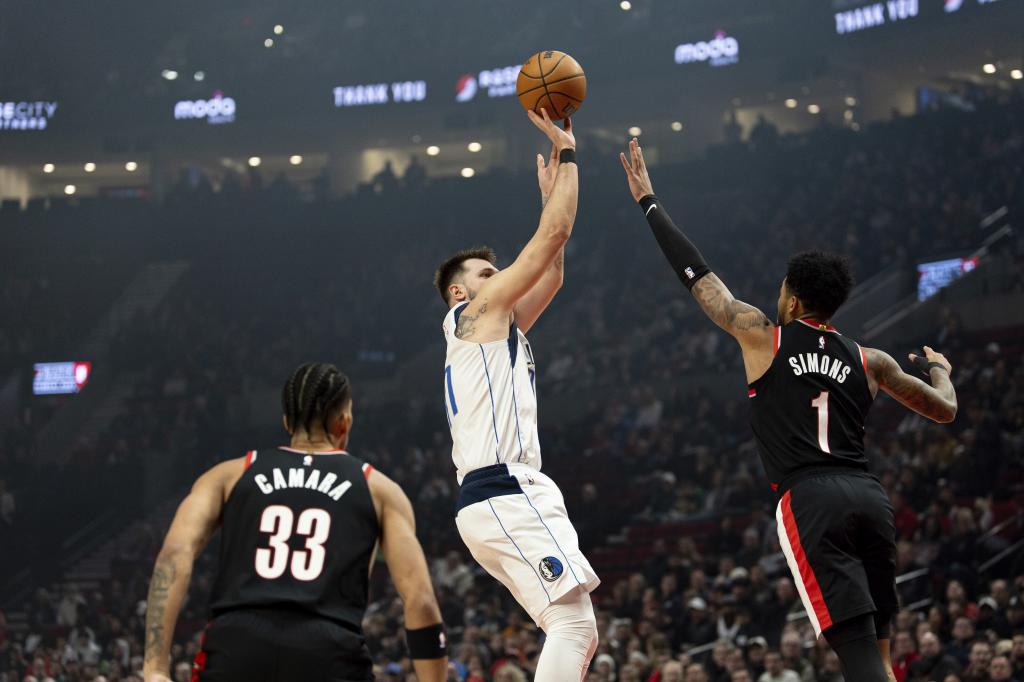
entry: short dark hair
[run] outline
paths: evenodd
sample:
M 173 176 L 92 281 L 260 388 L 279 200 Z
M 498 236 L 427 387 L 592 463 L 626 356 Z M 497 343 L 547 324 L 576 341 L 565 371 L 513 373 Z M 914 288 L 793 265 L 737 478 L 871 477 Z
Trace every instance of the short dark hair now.
M 289 430 L 293 432 L 300 426 L 309 433 L 315 423 L 319 423 L 325 432 L 329 431 L 329 419 L 340 409 L 351 401 L 352 391 L 349 378 L 333 364 L 321 363 L 305 363 L 296 369 L 285 384 L 282 393 L 282 408 Z
M 786 282 L 790 290 L 800 300 L 807 311 L 821 317 L 823 321 L 830 319 L 847 299 L 853 287 L 854 283 L 848 262 L 845 257 L 827 252 L 812 250 L 795 254 L 790 259 L 787 267 Z
M 473 259 L 481 259 L 496 264 L 496 254 L 492 248 L 485 246 L 481 246 L 462 250 L 451 256 L 440 265 L 435 273 L 434 284 L 446 305 L 450 305 L 448 288 L 462 274 L 465 261 Z

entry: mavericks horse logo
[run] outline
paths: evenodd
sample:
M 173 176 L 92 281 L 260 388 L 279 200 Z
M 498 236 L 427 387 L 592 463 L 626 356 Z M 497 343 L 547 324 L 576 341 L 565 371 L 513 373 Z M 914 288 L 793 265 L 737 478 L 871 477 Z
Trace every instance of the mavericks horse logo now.
M 553 556 L 548 556 L 541 560 L 538 567 L 541 575 L 543 579 L 549 582 L 555 582 L 562 574 L 564 569 L 560 560 Z

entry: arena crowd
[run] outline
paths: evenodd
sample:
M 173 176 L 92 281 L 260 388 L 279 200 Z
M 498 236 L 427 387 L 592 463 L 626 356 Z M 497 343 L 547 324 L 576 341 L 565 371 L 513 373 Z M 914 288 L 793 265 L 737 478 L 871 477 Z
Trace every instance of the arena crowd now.
M 544 638 L 502 587 L 474 565 L 454 531 L 455 482 L 440 398 L 441 305 L 428 285 L 433 266 L 452 249 L 487 240 L 508 258 L 536 218 L 537 204 L 491 207 L 485 233 L 471 234 L 451 205 L 464 189 L 451 180 L 376 185 L 340 201 L 303 203 L 282 189 L 179 192 L 141 214 L 176 235 L 123 246 L 142 259 L 187 258 L 192 265 L 183 280 L 155 312 L 125 321 L 107 353 L 132 386 L 125 408 L 101 431 L 75 443 L 65 465 L 33 462 L 34 412 L 26 409 L 0 433 L 0 545 L 18 548 L 36 579 L 16 628 L 0 612 L 0 682 L 141 681 L 144 600 L 152 563 L 167 525 L 141 482 L 155 461 L 173 459 L 162 471 L 178 491 L 214 461 L 283 442 L 276 423 L 253 433 L 244 396 L 274 385 L 305 359 L 335 360 L 354 377 L 357 420 L 352 450 L 400 482 L 411 497 L 452 643 L 450 679 L 460 682 L 528 681 Z M 605 581 L 595 594 L 601 640 L 588 682 L 795 682 L 841 680 L 837 658 L 815 640 L 775 537 L 774 503 L 748 432 L 739 355 L 731 341 L 699 316 L 649 238 L 620 176 L 580 150 L 584 201 L 567 260 L 566 288 L 535 333 L 545 470 L 561 485 L 584 548 Z M 797 249 L 821 245 L 848 253 L 860 277 L 977 244 L 979 219 L 1000 206 L 1024 216 L 1024 104 L 1014 98 L 980 102 L 975 112 L 939 111 L 889 122 L 860 133 L 836 129 L 721 146 L 700 163 L 652 169 L 655 187 L 734 292 L 771 313 L 786 256 Z M 874 471 L 889 492 L 896 512 L 902 603 L 892 634 L 896 681 L 1024 680 L 1024 554 L 1011 551 L 1024 532 L 1020 515 L 1024 478 L 1024 328 L 982 338 L 966 332 L 954 311 L 944 311 L 928 329 L 908 330 L 905 347 L 929 340 L 952 360 L 961 410 L 953 425 L 933 425 L 882 399 L 871 417 L 867 439 Z M 133 523 L 118 539 L 107 580 L 86 589 L 62 583 L 52 543 L 102 507 Z M 412 680 L 401 634 L 401 606 L 381 567 L 376 572 L 364 630 L 382 681 Z M 0 314 L 38 320 L 38 307 L 70 294 L 75 284 L 24 265 L 3 274 Z M 174 680 L 189 680 L 205 619 L 217 548 L 211 547 L 197 564 L 174 651 Z M 0 331 L 0 359 L 24 367 L 58 344 L 83 311 L 63 311 L 47 323 Z M 72 262 L 74 272 L 95 272 L 112 292 L 131 275 L 111 267 L 96 255 Z M 530 179 L 495 174 L 474 179 L 480 195 L 507 194 L 510 183 L 528 197 Z M 696 371 L 717 373 L 736 384 L 735 396 L 699 391 L 686 378 Z M 140 209 L 105 208 L 105 219 L 126 230 L 138 220 Z M 69 207 L 57 215 L 22 216 L 24 227 L 91 213 Z M 385 247 L 417 240 L 430 230 L 424 249 Z M 56 519 L 51 500 L 66 499 L 70 513 Z M 396 374 L 406 388 L 397 399 L 387 389 Z M 205 229 L 228 215 L 223 232 Z M 1019 277 L 1006 291 L 1024 291 Z

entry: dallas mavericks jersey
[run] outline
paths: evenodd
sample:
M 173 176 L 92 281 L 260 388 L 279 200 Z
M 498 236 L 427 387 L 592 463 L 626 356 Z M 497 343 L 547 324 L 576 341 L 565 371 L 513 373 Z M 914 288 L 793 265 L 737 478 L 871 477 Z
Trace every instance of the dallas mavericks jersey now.
M 482 467 L 505 463 L 523 463 L 538 469 L 542 467 L 537 425 L 537 402 L 535 390 L 535 364 L 529 342 L 513 321 L 510 326 L 508 338 L 484 344 L 461 340 L 454 335 L 457 321 L 468 302 L 454 306 L 444 319 L 443 330 L 447 343 L 447 353 L 444 374 L 444 400 L 453 440 L 453 459 L 460 484 L 467 473 Z

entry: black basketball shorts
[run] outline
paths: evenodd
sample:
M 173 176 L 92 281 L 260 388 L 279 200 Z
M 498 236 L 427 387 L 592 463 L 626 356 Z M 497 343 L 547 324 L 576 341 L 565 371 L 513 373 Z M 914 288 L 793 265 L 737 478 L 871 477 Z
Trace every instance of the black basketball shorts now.
M 878 480 L 867 473 L 840 472 L 816 475 L 798 480 L 781 497 L 777 510 L 779 540 L 803 603 L 815 631 L 819 635 L 835 624 L 866 613 L 876 613 L 876 622 L 886 621 L 898 611 L 898 600 L 895 583 L 896 556 L 894 514 L 888 497 Z
M 192 682 L 365 682 L 373 680 L 372 663 L 364 638 L 334 622 L 300 613 L 267 609 L 229 611 L 216 616 L 204 632 L 202 645 L 193 665 Z

